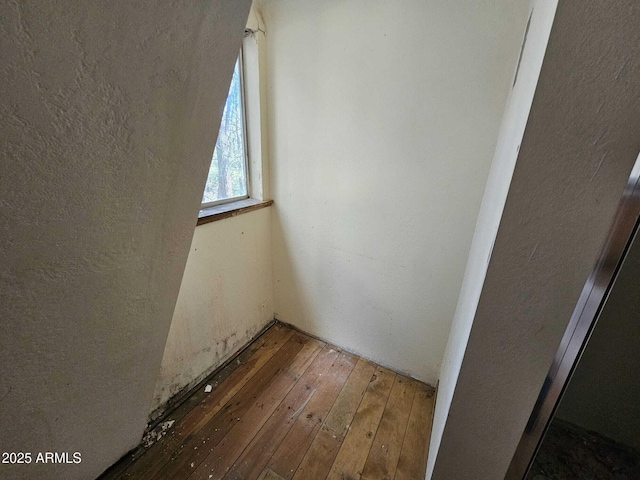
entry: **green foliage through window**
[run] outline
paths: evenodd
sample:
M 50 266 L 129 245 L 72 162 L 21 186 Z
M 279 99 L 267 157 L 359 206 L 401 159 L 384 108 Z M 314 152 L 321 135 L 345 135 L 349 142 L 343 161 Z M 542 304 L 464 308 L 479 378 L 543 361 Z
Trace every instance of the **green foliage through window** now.
M 232 79 L 222 118 L 219 132 L 203 196 L 202 203 L 207 204 L 230 199 L 241 198 L 248 196 L 247 185 L 246 158 L 244 124 L 244 114 L 242 93 L 240 56 L 236 62 Z

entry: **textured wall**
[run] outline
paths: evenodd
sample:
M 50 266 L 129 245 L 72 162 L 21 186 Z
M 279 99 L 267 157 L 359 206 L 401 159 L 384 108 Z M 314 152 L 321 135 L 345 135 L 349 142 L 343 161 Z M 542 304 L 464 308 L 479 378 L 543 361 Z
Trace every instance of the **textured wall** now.
M 167 341 L 151 408 L 153 412 L 179 391 L 192 387 L 234 354 L 268 323 L 273 320 L 273 297 L 271 235 L 271 208 L 199 226 L 195 231 Z M 269 199 L 269 163 L 267 153 L 266 119 L 266 84 L 265 79 L 266 61 L 263 45 L 266 37 L 260 32 L 243 39 L 243 77 L 251 198 Z M 247 28 L 264 30 L 264 20 L 254 4 L 249 13 Z
M 640 148 L 640 29 L 640 6 L 633 0 L 614 2 L 564 0 L 559 2 L 548 46 L 506 202 L 479 300 L 432 476 L 434 480 L 494 480 L 504 478 L 507 469 L 577 300 L 608 230 L 618 201 Z
M 539 76 L 558 0 L 536 0 L 531 3 L 530 21 L 523 42 L 517 77 L 510 94 L 502 121 L 501 130 L 478 218 L 463 282 L 439 378 L 438 395 L 434 417 L 428 462 L 428 476 L 432 472 L 466 347 L 486 273 L 489 259 L 505 203 Z
M 528 13 L 525 3 L 502 0 L 479 2 L 460 0 L 444 2 L 411 0 L 402 2 L 273 0 L 266 2 L 270 151 L 272 174 L 275 308 L 277 318 L 431 383 L 436 382 L 460 287 L 478 210 L 499 130 L 500 121 L 513 76 Z
M 273 300 L 271 250 L 271 208 L 265 208 L 257 211 L 216 222 L 205 224 L 196 228 L 173 317 L 151 410 L 161 405 L 186 386 L 192 386 L 234 354 L 273 319 Z
M 139 442 L 145 424 L 186 259 L 217 128 L 250 2 L 192 1 L 180 3 L 144 0 L 137 2 L 46 2 L 36 1 L 4 2 L 0 7 L 3 60 L 0 72 L 3 125 L 0 144 L 0 319 L 0 451 L 81 452 L 81 465 L 0 465 L 0 478 L 91 479 Z
M 558 417 L 640 449 L 640 383 L 637 378 L 640 367 L 640 357 L 638 350 L 640 343 L 640 286 L 638 282 L 640 275 L 640 239 L 637 235 L 599 319 L 585 351 L 565 393 L 557 413 Z

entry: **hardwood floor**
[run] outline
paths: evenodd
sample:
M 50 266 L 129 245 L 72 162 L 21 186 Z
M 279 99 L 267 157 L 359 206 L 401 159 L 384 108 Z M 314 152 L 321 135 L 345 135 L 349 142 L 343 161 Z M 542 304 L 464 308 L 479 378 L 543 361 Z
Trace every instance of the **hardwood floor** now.
M 123 459 L 102 476 L 101 480 L 145 479 L 304 480 L 424 480 L 434 399 L 433 388 L 276 323 L 225 368 L 207 381 L 214 389 L 208 394 L 200 387 L 165 420 L 175 422 L 162 438 L 148 448 Z

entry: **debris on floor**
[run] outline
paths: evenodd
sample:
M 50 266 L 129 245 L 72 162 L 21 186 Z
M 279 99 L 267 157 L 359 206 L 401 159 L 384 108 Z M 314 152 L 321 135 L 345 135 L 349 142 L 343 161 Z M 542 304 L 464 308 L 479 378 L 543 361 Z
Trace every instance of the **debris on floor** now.
M 206 384 L 205 390 L 204 388 L 205 393 L 210 393 L 212 390 L 212 385 L 208 384 L 207 386 Z
M 587 430 L 570 423 L 558 419 L 554 419 L 543 441 L 542 445 L 526 478 L 528 480 L 640 480 L 640 453 L 633 448 L 617 442 L 595 432 Z
M 153 429 L 146 433 L 143 438 L 142 443 L 146 449 L 162 438 L 173 425 L 175 422 L 175 420 L 168 420 L 159 424 Z

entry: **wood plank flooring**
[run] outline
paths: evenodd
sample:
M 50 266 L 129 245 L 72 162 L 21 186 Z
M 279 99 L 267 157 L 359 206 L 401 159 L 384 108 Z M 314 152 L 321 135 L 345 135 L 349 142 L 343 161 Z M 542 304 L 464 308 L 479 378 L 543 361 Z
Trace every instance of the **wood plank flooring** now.
M 200 387 L 165 420 L 174 422 L 166 435 L 149 447 L 123 459 L 102 476 L 101 480 L 149 479 L 230 480 L 424 480 L 434 401 L 433 388 L 277 323 L 268 330 L 224 369 L 206 380 L 214 389 L 208 394 Z

